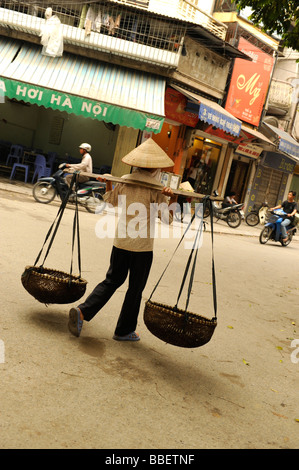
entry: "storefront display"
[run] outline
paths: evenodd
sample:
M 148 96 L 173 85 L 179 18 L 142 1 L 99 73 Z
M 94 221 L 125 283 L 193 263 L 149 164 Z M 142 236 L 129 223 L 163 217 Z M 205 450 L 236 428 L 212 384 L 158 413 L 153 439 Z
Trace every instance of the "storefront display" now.
M 173 173 L 167 172 L 162 172 L 161 174 L 160 181 L 163 185 L 171 188 L 172 189 L 178 189 L 180 185 L 181 180 L 181 176 Z
M 189 181 L 189 182 L 195 191 L 204 194 L 211 194 L 214 180 L 216 173 L 221 149 L 221 145 L 211 141 L 210 139 L 203 139 L 195 138 L 192 146 L 188 151 L 185 168 L 183 175 L 182 181 Z

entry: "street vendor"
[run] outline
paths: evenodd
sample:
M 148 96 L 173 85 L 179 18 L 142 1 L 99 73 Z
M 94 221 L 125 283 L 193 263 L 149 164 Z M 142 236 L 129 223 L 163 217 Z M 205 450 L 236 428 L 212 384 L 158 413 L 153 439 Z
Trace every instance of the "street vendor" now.
M 125 183 L 117 183 L 113 190 L 111 181 L 106 181 L 106 193 L 103 198 L 114 207 L 118 206 L 119 198 L 125 201 L 125 217 L 120 219 L 117 227 L 111 254 L 110 265 L 104 280 L 98 284 L 84 302 L 70 310 L 68 327 L 71 333 L 76 336 L 80 335 L 84 321 L 90 321 L 104 306 L 115 292 L 125 281 L 129 272 L 129 284 L 114 333 L 113 339 L 121 341 L 136 341 L 140 339 L 136 329 L 142 295 L 148 278 L 153 258 L 153 246 L 154 240 L 151 229 L 151 222 L 153 218 L 153 207 L 158 206 L 166 208 L 169 223 L 171 223 L 173 214 L 170 205 L 176 201 L 176 197 L 171 189 L 160 184 L 156 177 L 161 168 L 167 168 L 173 166 L 173 162 L 168 156 L 152 139 L 148 139 L 123 158 L 123 162 L 135 168 L 133 172 L 123 177 Z M 140 210 L 138 216 L 138 231 L 134 231 L 134 223 L 135 212 L 127 209 L 138 203 L 145 210 Z M 144 229 L 144 236 L 140 234 L 140 229 Z M 135 184 L 125 184 L 132 180 Z M 105 181 L 104 176 L 99 178 Z M 139 181 L 141 185 L 135 185 Z

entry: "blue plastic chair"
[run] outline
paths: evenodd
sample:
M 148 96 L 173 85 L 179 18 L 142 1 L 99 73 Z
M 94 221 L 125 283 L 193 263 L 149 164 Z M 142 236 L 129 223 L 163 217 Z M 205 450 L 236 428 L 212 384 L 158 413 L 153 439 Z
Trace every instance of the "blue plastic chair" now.
M 17 163 L 20 163 L 23 156 L 23 147 L 19 145 L 12 145 L 10 149 L 10 151 L 7 157 L 6 164 L 6 166 L 9 166 L 9 162 L 13 161 L 11 160 L 16 160 Z
M 54 163 L 58 155 L 56 152 L 48 152 L 48 154 L 46 160 L 47 167 L 49 167 L 51 171 L 51 173 L 53 173 L 53 169 Z
M 46 164 L 46 159 L 43 155 L 37 154 L 35 160 L 34 165 L 35 169 L 33 174 L 32 181 L 33 182 L 35 178 L 40 179 L 38 178 L 44 177 L 51 176 L 51 168 L 47 167 Z
M 29 165 L 17 163 L 14 163 L 13 167 L 11 172 L 10 179 L 14 179 L 15 178 L 16 170 L 19 168 L 21 168 L 25 170 L 24 174 L 25 176 L 25 181 L 27 184 L 29 172 Z
M 111 171 L 111 166 L 103 165 L 102 165 L 99 170 L 99 174 L 110 173 Z

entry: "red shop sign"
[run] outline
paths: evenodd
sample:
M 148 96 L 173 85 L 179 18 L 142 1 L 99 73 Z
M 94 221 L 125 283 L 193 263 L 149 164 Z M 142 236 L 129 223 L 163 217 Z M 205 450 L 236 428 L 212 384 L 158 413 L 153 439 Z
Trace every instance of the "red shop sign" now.
M 167 88 L 165 94 L 165 114 L 166 118 L 173 120 L 191 127 L 195 127 L 199 119 L 198 114 L 186 110 L 188 101 L 186 97 L 181 93 L 171 88 Z
M 274 61 L 273 57 L 259 49 L 241 37 L 239 43 L 238 49 L 252 58 L 252 62 L 242 59 L 236 59 L 233 71 L 229 90 L 226 102 L 225 109 L 241 120 L 257 126 L 259 123 L 269 84 Z

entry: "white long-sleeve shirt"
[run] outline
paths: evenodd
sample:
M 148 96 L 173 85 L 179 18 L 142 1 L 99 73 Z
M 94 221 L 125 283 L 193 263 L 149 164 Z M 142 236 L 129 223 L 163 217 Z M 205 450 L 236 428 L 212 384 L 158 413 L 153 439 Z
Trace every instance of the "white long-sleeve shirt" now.
M 85 154 L 83 157 L 81 162 L 77 164 L 71 164 L 70 168 L 73 170 L 80 170 L 84 172 L 92 173 L 93 169 L 92 158 L 90 154 L 89 153 L 85 153 Z

